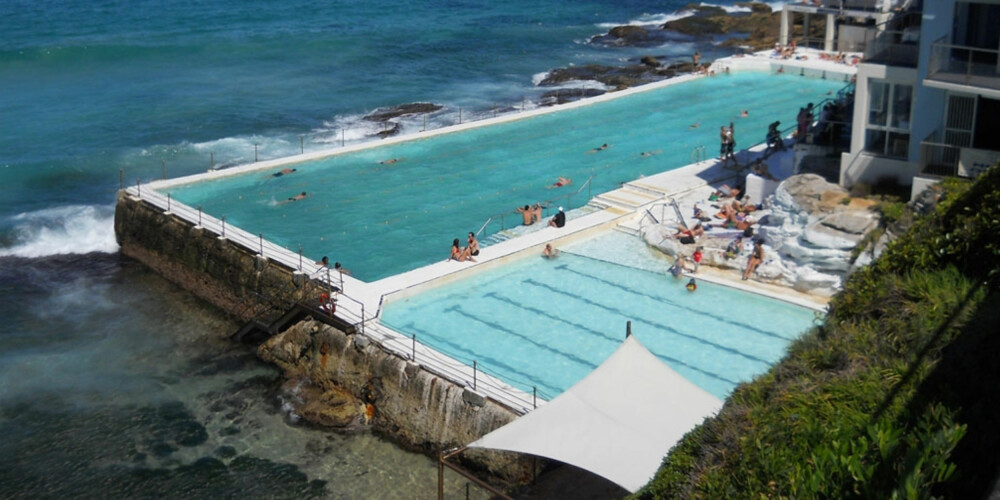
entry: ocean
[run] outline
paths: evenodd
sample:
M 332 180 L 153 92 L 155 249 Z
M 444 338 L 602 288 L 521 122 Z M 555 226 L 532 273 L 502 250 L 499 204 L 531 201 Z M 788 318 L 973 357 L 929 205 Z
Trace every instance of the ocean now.
M 0 497 L 208 498 L 241 496 L 283 498 L 424 498 L 436 495 L 436 469 L 430 458 L 404 451 L 368 433 L 338 434 L 307 426 L 291 411 L 277 370 L 256 360 L 253 348 L 227 340 L 239 324 L 133 261 L 119 255 L 112 228 L 115 194 L 122 183 L 178 176 L 377 138 L 381 125 L 362 119 L 376 109 L 414 102 L 432 102 L 445 107 L 426 118 L 400 120 L 403 133 L 489 116 L 495 111 L 535 106 L 546 89 L 535 85 L 549 70 L 570 65 L 619 64 L 650 54 L 665 62 L 688 59 L 697 49 L 708 59 L 729 53 L 712 41 L 679 38 L 658 47 L 632 48 L 595 45 L 589 39 L 621 24 L 656 25 L 674 17 L 687 0 L 576 0 L 471 2 L 462 0 L 327 2 L 242 0 L 6 0 L 0 3 L 0 294 Z M 452 477 L 448 491 L 464 491 L 464 482 Z

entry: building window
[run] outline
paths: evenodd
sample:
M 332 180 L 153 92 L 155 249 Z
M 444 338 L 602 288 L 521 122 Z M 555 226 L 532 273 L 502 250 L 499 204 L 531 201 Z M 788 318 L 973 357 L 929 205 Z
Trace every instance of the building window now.
M 869 152 L 890 157 L 905 159 L 908 154 L 911 114 L 911 108 L 913 87 L 911 85 L 897 84 L 874 80 L 870 82 L 869 95 L 869 103 L 866 130 L 865 150 Z

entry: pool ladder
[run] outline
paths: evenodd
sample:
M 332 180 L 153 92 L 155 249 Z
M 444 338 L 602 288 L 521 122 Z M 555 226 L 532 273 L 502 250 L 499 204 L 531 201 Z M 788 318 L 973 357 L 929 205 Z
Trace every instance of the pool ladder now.
M 693 148 L 689 156 L 690 163 L 699 163 L 705 160 L 705 145 L 700 145 Z

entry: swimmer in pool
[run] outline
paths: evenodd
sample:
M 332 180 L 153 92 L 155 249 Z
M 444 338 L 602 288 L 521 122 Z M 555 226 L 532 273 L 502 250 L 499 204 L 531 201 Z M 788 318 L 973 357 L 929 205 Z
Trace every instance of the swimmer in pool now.
M 609 144 L 605 143 L 600 146 L 592 149 L 587 153 L 594 153 L 599 152 L 605 150 L 609 148 Z
M 572 180 L 561 176 L 559 176 L 556 182 L 547 187 L 550 188 L 556 188 L 566 186 L 571 184 Z
M 307 192 L 304 191 L 299 194 L 294 196 L 287 199 L 288 202 L 291 202 L 298 201 L 307 197 L 308 196 Z
M 400 159 L 396 158 L 392 158 L 390 159 L 385 160 L 378 162 L 381 164 L 392 164 L 396 163 L 400 161 Z
M 297 169 L 293 168 L 285 168 L 280 171 L 272 174 L 270 174 L 274 177 L 280 177 L 284 175 L 293 173 L 297 171 Z

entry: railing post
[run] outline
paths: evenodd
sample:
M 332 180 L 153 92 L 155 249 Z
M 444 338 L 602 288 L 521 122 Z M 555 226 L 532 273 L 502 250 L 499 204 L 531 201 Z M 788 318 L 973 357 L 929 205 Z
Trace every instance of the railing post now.
M 629 320 L 627 321 L 626 330 L 626 338 L 630 337 L 632 333 L 631 330 L 631 320 Z
M 463 108 L 459 107 L 459 119 L 458 123 L 461 124 L 462 122 L 462 109 Z
M 141 182 L 139 178 L 137 178 L 137 197 L 141 198 Z
M 225 239 L 226 238 L 225 234 L 226 224 L 226 217 L 223 215 L 221 218 L 221 239 Z
M 162 175 L 162 179 L 166 179 L 165 160 L 162 160 L 161 158 L 161 165 Z
M 342 137 L 341 146 L 343 147 L 345 144 L 345 137 L 346 129 L 342 129 Z
M 121 169 L 119 170 L 120 190 L 123 190 L 124 188 L 123 173 L 123 169 Z
M 255 163 L 258 162 L 258 143 L 254 143 L 254 161 Z
M 210 152 L 210 170 L 214 170 L 214 152 Z
M 363 301 L 361 304 L 361 327 L 362 335 L 365 335 L 365 307 Z
M 533 385 L 533 409 L 537 409 L 537 387 Z
M 300 154 L 304 153 L 304 136 L 302 135 L 300 135 Z
M 299 258 L 298 271 L 302 273 L 302 263 L 303 253 L 301 244 L 299 244 L 298 249 Z
M 416 335 L 412 334 L 411 355 L 411 360 L 415 362 L 415 353 Z
M 167 208 L 166 212 L 168 215 L 171 211 L 171 197 L 170 193 L 167 193 Z
M 259 233 L 260 254 L 262 257 L 264 256 L 263 243 L 262 233 Z
M 202 206 L 199 205 L 198 210 L 198 226 L 199 228 L 202 227 Z
M 477 390 L 477 361 L 473 360 L 473 391 Z

